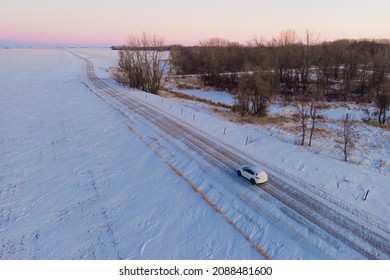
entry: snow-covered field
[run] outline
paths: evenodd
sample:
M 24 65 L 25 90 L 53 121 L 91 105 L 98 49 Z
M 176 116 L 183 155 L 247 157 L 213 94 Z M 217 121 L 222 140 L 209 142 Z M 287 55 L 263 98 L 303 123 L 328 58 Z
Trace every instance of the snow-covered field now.
M 384 175 L 390 175 L 390 131 L 364 122 L 363 120 L 367 117 L 365 109 L 369 110 L 373 124 L 377 118 L 373 116 L 377 110 L 373 105 L 365 106 L 348 103 L 331 103 L 329 107 L 318 111 L 320 118 L 316 126 L 317 130 L 313 138 L 313 143 L 311 147 L 304 146 L 306 149 L 314 153 L 325 155 L 334 159 L 343 160 L 342 143 L 343 140 L 342 135 L 342 122 L 345 118 L 346 114 L 356 122 L 353 128 L 354 134 L 353 147 L 350 151 L 350 156 L 349 161 L 354 164 Z M 288 142 L 293 144 L 302 140 L 297 129 L 297 123 L 284 123 L 283 126 L 268 126 L 269 134 L 277 137 L 283 141 Z M 297 114 L 297 109 L 291 105 L 272 104 L 270 107 L 270 115 L 275 118 L 279 116 L 285 117 Z
M 83 76 L 82 63 L 66 50 L 0 50 L 0 107 L 0 243 L 0 259 L 116 259 L 121 258 L 144 259 L 251 259 L 262 258 L 249 242 L 180 177 L 126 126 L 119 112 L 90 92 L 84 84 L 89 82 Z M 185 100 L 166 100 L 133 90 L 132 95 L 197 128 L 220 141 L 254 157 L 270 169 L 270 174 L 275 171 L 305 182 L 324 198 L 345 206 L 355 217 L 364 217 L 380 230 L 390 235 L 389 133 L 372 128 L 365 130 L 359 141 L 359 150 L 372 155 L 369 162 L 361 164 L 356 156 L 353 164 L 342 162 L 331 153 L 301 147 L 293 144 L 294 136 L 277 127 L 236 124 L 223 119 L 207 105 Z M 272 258 L 288 259 L 295 258 L 355 258 L 344 252 L 338 253 L 323 247 L 319 240 L 313 252 L 302 239 L 310 238 L 310 232 L 302 233 L 301 248 L 298 240 L 292 241 L 286 232 L 279 233 L 277 226 L 259 218 L 263 232 L 259 243 Z M 110 77 L 108 68 L 116 66 L 116 52 L 106 49 L 79 49 L 72 50 L 94 62 L 96 74 L 112 86 L 120 88 Z M 376 157 L 383 159 L 382 167 L 377 169 Z M 376 134 L 380 139 L 378 143 L 368 140 Z M 324 145 L 331 151 L 333 144 Z M 196 166 L 192 165 L 190 169 L 194 172 Z M 367 200 L 363 199 L 369 189 Z
M 312 147 L 305 146 L 306 149 L 314 153 L 326 155 L 334 159 L 343 160 L 342 141 L 342 120 L 345 119 L 346 114 L 356 122 L 354 126 L 354 136 L 353 144 L 354 148 L 350 150 L 349 162 L 383 174 L 390 174 L 390 131 L 375 126 L 362 121 L 367 118 L 368 111 L 373 124 L 377 118 L 374 113 L 378 111 L 372 103 L 367 106 L 344 102 L 333 102 L 318 110 L 317 129 L 314 134 Z M 271 121 L 271 124 L 264 123 L 263 125 L 268 131 L 268 135 L 274 136 L 285 142 L 296 144 L 301 141 L 301 136 L 298 127 L 299 120 L 291 122 L 291 118 L 299 113 L 294 105 L 274 101 L 269 105 L 268 112 L 268 116 L 274 119 L 281 118 L 280 124 L 276 124 Z M 226 92 L 197 89 L 188 89 L 175 87 L 174 81 L 170 80 L 165 86 L 173 91 L 218 103 L 224 104 L 232 106 L 234 103 L 234 96 Z M 283 121 L 284 117 L 290 117 L 290 122 Z M 309 132 L 307 134 L 306 146 L 307 145 Z M 309 118 L 308 127 L 311 125 Z M 307 105 L 307 113 L 309 109 Z
M 113 110 L 89 91 L 80 80 L 81 62 L 64 50 L 16 50 L 0 50 L 0 107 L 0 259 L 235 259 L 251 259 L 262 258 L 251 245 L 202 200 L 174 171 L 132 133 Z M 95 50 L 92 55 L 99 54 L 101 50 Z

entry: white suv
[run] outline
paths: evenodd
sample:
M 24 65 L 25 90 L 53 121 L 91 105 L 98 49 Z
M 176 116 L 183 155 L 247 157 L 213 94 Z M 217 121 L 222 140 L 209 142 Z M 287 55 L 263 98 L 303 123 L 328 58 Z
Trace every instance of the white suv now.
M 255 184 L 259 184 L 264 183 L 268 181 L 268 177 L 267 173 L 257 166 L 250 165 L 246 165 L 244 166 L 239 166 L 237 169 L 237 174 L 244 177 L 250 181 L 253 185 Z

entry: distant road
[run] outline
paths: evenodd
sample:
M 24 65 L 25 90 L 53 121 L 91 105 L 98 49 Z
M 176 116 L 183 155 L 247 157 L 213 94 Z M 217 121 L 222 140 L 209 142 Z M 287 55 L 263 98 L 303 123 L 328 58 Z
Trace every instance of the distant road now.
M 169 152 L 163 152 L 167 147 L 162 147 L 158 139 L 142 134 L 132 125 L 130 116 L 134 115 L 157 134 L 176 146 L 174 150 L 186 153 L 190 160 L 196 160 L 204 170 L 214 165 L 212 172 L 220 173 L 219 177 L 227 177 L 230 183 L 224 185 L 225 191 L 242 203 L 234 215 L 241 215 L 243 219 L 250 220 L 254 228 L 260 230 L 262 225 L 253 220 L 256 215 L 261 215 L 265 216 L 298 242 L 302 242 L 303 246 L 312 247 L 314 251 L 324 258 L 334 258 L 337 253 L 329 255 L 330 251 L 340 250 L 352 259 L 390 259 L 390 238 L 389 233 L 377 227 L 374 218 L 364 213 L 357 213 L 351 206 L 347 205 L 286 173 L 274 166 L 267 166 L 250 156 L 209 136 L 203 132 L 184 122 L 168 115 L 152 105 L 116 87 L 108 85 L 95 74 L 94 67 L 91 61 L 73 52 L 71 53 L 83 62 L 85 69 L 85 74 L 89 81 L 86 86 L 99 97 L 120 111 L 127 125 L 151 148 L 180 175 L 180 167 L 173 164 L 170 158 Z M 253 187 L 248 183 L 235 175 L 235 167 L 249 162 L 259 164 L 268 172 L 270 181 L 258 187 Z M 272 252 L 268 252 L 238 224 L 219 208 L 209 196 L 191 180 L 187 179 L 196 192 L 200 192 L 208 203 L 230 223 L 266 258 L 273 258 Z M 278 214 L 264 207 L 264 198 L 269 198 L 278 210 Z M 305 229 L 310 237 L 306 239 L 296 228 Z M 219 187 L 217 191 L 224 197 L 224 190 Z M 247 184 L 246 188 L 241 188 L 242 184 Z M 323 248 L 333 248 L 324 252 Z M 303 187 L 309 190 L 304 192 Z M 216 187 L 210 184 L 210 188 Z M 296 225 L 291 226 L 291 222 Z

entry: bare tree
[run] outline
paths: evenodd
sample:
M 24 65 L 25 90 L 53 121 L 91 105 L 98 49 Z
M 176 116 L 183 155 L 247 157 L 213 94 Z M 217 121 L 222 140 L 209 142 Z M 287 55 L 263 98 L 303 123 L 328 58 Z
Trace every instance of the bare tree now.
M 310 67 L 313 66 L 314 62 L 315 62 L 319 52 L 319 36 L 315 35 L 314 31 L 311 30 L 306 28 L 305 33 L 304 41 L 301 47 L 302 48 L 301 53 L 302 59 L 301 63 L 297 64 L 301 67 L 298 70 L 300 74 L 300 79 L 302 86 L 302 90 L 304 94 L 307 89 L 308 84 L 309 72 Z
M 300 119 L 299 128 L 301 132 L 301 145 L 304 146 L 305 142 L 306 135 L 307 129 L 307 120 L 309 116 L 308 113 L 308 108 L 306 102 L 301 101 L 297 101 L 295 104 L 295 106 L 298 112 L 298 115 Z
M 322 93 L 320 89 L 317 89 L 312 95 L 309 103 L 310 107 L 309 113 L 311 120 L 311 126 L 310 131 L 309 142 L 308 146 L 311 146 L 313 137 L 317 122 L 318 113 L 320 106 L 322 102 L 323 97 Z
M 163 44 L 164 40 L 155 36 L 150 36 L 144 33 L 139 37 L 133 36 L 129 37 L 128 44 L 124 49 L 120 50 L 119 55 L 119 65 L 122 71 L 124 71 L 127 75 L 129 86 L 143 90 L 151 93 L 158 94 L 159 89 L 166 63 L 163 56 Z
M 283 92 L 288 92 L 293 90 L 294 86 L 294 79 L 295 71 L 292 69 L 296 69 L 296 63 L 300 61 L 297 58 L 297 54 L 299 47 L 303 42 L 300 42 L 298 37 L 296 31 L 292 29 L 282 30 L 279 35 L 279 36 L 272 39 L 268 46 L 272 52 L 272 65 L 274 74 L 278 76 L 279 83 Z
M 344 119 L 342 125 L 343 123 L 342 148 L 344 156 L 344 161 L 347 162 L 350 156 L 350 149 L 354 146 L 354 142 L 356 137 L 355 131 L 354 130 L 355 122 L 352 117 L 350 117 L 348 113 L 347 113 Z
M 376 103 L 379 109 L 378 118 L 379 123 L 384 125 L 389 118 L 389 117 L 386 116 L 386 112 L 390 109 L 390 92 L 383 92 L 379 94 L 378 95 L 376 99 Z
M 250 95 L 243 89 L 241 89 L 239 88 L 236 93 L 235 99 L 235 103 L 233 107 L 234 112 L 235 111 L 238 111 L 243 117 L 248 115 L 250 111 Z M 242 85 L 242 83 L 238 83 L 241 85 Z
M 316 67 L 317 65 L 315 72 L 317 80 L 317 89 L 321 90 L 324 97 L 326 95 L 329 89 L 330 83 L 330 79 L 332 74 L 332 66 L 333 68 L 335 64 L 334 61 L 334 57 L 332 53 L 332 44 L 330 43 L 325 42 L 321 44 L 321 45 L 318 56 L 316 58 Z

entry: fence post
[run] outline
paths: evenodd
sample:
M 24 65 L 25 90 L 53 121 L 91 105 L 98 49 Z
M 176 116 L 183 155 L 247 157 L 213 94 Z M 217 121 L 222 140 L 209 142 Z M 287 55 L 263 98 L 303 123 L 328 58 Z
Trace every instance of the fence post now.
M 365 201 L 366 201 L 369 191 L 368 189 L 365 195 L 364 200 Z

